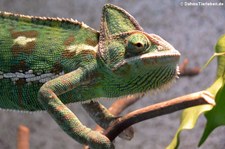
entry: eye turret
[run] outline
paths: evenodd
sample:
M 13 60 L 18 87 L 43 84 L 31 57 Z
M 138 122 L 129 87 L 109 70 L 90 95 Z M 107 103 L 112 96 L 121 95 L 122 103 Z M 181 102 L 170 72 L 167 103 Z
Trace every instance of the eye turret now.
M 127 41 L 126 45 L 127 44 L 126 49 L 127 51 L 125 52 L 129 55 L 133 55 L 141 53 L 144 53 L 146 50 L 151 44 L 149 40 L 144 34 L 136 33 L 134 34 L 133 34 L 128 37 L 127 38 L 126 42 Z

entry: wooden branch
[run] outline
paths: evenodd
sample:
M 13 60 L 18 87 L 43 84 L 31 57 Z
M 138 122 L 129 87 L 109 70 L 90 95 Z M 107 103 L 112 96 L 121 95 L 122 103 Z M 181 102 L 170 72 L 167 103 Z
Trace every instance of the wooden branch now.
M 29 141 L 30 133 L 29 128 L 25 127 L 27 126 L 21 125 L 18 127 L 17 143 L 17 149 L 29 149 Z
M 180 77 L 187 76 L 194 76 L 199 74 L 200 72 L 200 68 L 198 67 L 191 68 L 187 68 L 187 66 L 189 62 L 188 58 L 187 60 L 186 58 L 180 66 L 179 65 L 180 73 L 179 77 L 180 75 Z
M 143 94 L 137 97 L 138 96 L 132 96 L 124 97 L 115 101 L 112 105 L 108 108 L 109 112 L 115 116 L 119 116 L 126 108 L 135 103 L 139 100 L 145 95 Z M 130 127 L 124 131 L 126 131 L 126 133 L 122 134 L 120 134 L 120 136 L 121 138 L 126 140 L 130 140 L 132 139 L 134 135 L 134 131 L 132 127 Z M 103 128 L 101 128 L 98 124 L 95 129 L 97 131 L 102 132 L 104 131 Z M 126 136 L 122 136 L 124 135 L 126 134 Z
M 132 96 L 124 97 L 115 101 L 112 105 L 108 108 L 109 112 L 115 116 L 119 116 L 125 109 L 139 100 L 145 95 L 143 94 L 138 97 Z M 97 125 L 95 129 L 96 131 L 103 132 L 103 128 L 98 125 Z
M 140 95 L 139 97 L 131 96 L 126 97 L 116 100 L 108 109 L 111 113 L 112 114 L 116 116 L 120 115 L 122 112 L 123 111 L 128 107 L 136 102 L 141 99 L 144 95 L 145 94 Z
M 210 93 L 206 91 L 201 91 L 176 98 L 163 102 L 146 107 L 132 112 L 120 118 L 119 118 L 107 129 L 106 130 L 104 134 L 112 141 L 124 130 L 134 124 L 148 119 L 167 114 L 183 109 L 199 105 L 208 104 L 215 105 L 214 99 Z
M 125 109 L 139 100 L 145 95 L 143 94 L 138 97 L 134 96 L 132 96 L 124 97 L 115 101 L 112 105 L 108 108 L 109 112 L 115 116 L 117 116 L 121 114 Z M 128 131 L 129 136 L 127 136 L 126 140 L 130 140 L 132 139 L 134 135 L 134 131 L 132 127 L 131 127 L 125 131 Z M 103 132 L 104 130 L 103 128 L 98 125 L 97 125 L 94 130 L 96 131 Z M 90 149 L 88 145 L 84 145 L 83 148 L 84 149 Z M 125 139 L 124 137 L 123 139 Z

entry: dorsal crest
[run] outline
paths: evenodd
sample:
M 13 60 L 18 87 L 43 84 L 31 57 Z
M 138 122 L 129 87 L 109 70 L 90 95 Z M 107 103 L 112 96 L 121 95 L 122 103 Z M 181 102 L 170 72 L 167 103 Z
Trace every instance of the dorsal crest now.
M 77 27 L 82 28 L 84 28 L 92 31 L 97 33 L 98 32 L 82 22 L 80 22 L 71 18 L 72 19 L 64 18 L 58 18 L 48 17 L 32 16 L 19 14 L 15 14 L 10 12 L 1 12 L 0 10 L 0 18 L 4 18 L 18 21 L 18 20 L 22 22 L 32 23 L 38 25 L 42 25 L 52 27 L 59 27 L 65 29 L 72 29 L 72 30 Z

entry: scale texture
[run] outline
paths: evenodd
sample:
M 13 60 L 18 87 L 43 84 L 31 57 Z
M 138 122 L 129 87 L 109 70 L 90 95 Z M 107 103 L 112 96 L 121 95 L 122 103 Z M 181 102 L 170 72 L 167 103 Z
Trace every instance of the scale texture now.
M 157 35 L 145 33 L 136 20 L 128 13 L 124 10 L 116 6 L 108 4 L 104 6 L 100 31 L 98 32 L 84 24 L 73 20 L 56 18 L 35 17 L 20 15 L 4 12 L 0 12 L 0 108 L 5 109 L 28 111 L 46 110 L 64 131 L 74 139 L 83 144 L 87 144 L 92 148 L 114 148 L 110 140 L 99 132 L 93 131 L 82 124 L 73 112 L 69 110 L 65 104 L 76 102 L 82 102 L 86 111 L 90 113 L 94 110 L 102 114 L 92 114 L 92 118 L 100 125 L 106 127 L 116 119 L 100 103 L 96 102 L 87 104 L 83 103 L 89 101 L 101 98 L 118 98 L 123 96 L 134 95 L 154 90 L 158 90 L 170 84 L 177 76 L 177 64 L 179 60 L 180 53 L 176 50 L 167 42 Z M 102 120 L 98 120 L 100 115 Z
M 78 68 L 83 58 L 88 57 L 89 53 L 81 48 L 83 45 L 93 47 L 97 46 L 99 33 L 83 24 L 73 20 L 65 19 L 33 17 L 1 12 L 0 15 L 0 82 L 0 107 L 5 109 L 24 110 L 32 111 L 44 109 L 37 100 L 37 93 L 43 83 L 47 82 L 47 81 L 65 73 L 72 71 Z M 64 98 L 68 100 L 63 102 L 69 103 L 69 98 Z

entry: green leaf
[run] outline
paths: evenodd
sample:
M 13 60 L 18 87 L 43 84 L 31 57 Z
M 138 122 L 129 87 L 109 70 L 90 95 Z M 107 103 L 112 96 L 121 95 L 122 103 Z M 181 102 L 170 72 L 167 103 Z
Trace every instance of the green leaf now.
M 224 76 L 225 64 L 225 56 L 219 56 L 218 59 L 217 75 L 217 78 L 221 77 L 219 76 Z M 215 47 L 215 52 L 218 53 L 224 53 L 225 51 L 225 33 L 224 35 L 220 37 Z
M 206 111 L 208 111 L 212 109 L 212 105 L 199 105 L 201 106 L 192 107 L 184 110 L 181 117 L 181 122 L 179 127 L 172 141 L 166 149 L 174 149 L 178 148 L 179 142 L 179 136 L 182 130 L 187 129 L 192 129 L 195 125 L 198 119 L 199 115 Z
M 212 61 L 212 59 L 216 56 L 218 56 L 218 60 L 217 73 L 216 81 L 207 89 L 206 90 L 216 97 L 216 106 L 214 107 L 211 105 L 203 105 L 189 108 L 184 110 L 181 117 L 181 122 L 179 127 L 172 141 L 167 147 L 167 149 L 174 149 L 178 148 L 179 144 L 179 136 L 182 130 L 186 129 L 190 129 L 194 128 L 199 116 L 203 113 L 207 112 L 206 116 L 207 120 L 207 122 L 205 130 L 199 144 L 200 145 L 204 142 L 210 133 L 217 127 L 223 125 L 225 125 L 225 100 L 222 100 L 222 97 L 225 97 L 225 89 L 224 85 L 225 79 L 225 55 L 225 35 L 224 35 L 219 38 L 219 39 L 215 47 L 215 53 L 209 60 L 206 64 L 205 66 Z
M 181 121 L 180 125 L 172 141 L 167 147 L 166 149 L 174 149 L 178 148 L 179 144 L 179 138 L 181 131 L 186 129 L 190 129 L 194 128 L 195 125 L 197 121 L 199 116 L 203 113 L 209 111 L 213 108 L 213 105 L 199 105 L 201 106 L 197 106 L 186 109 L 182 112 Z M 221 87 L 223 83 L 223 80 L 220 78 L 216 80 L 211 87 L 209 87 L 206 91 L 210 92 L 212 95 L 216 95 L 216 94 Z
M 216 96 L 216 106 L 213 107 L 213 109 L 206 113 L 205 112 L 205 116 L 207 120 L 206 126 L 203 134 L 201 139 L 199 143 L 199 146 L 202 145 L 212 131 L 216 128 L 220 126 L 225 125 L 225 99 L 224 101 L 225 93 L 225 85 L 222 86 L 224 87 L 221 87 Z
M 223 53 L 225 52 L 225 35 L 224 35 L 220 37 L 215 47 L 215 51 L 219 54 L 221 54 L 222 55 L 218 57 L 217 78 L 217 80 L 220 80 L 221 84 L 216 87 L 211 87 L 207 90 L 209 90 L 212 92 L 216 92 L 212 89 L 217 88 L 216 90 L 219 90 L 216 95 L 215 102 L 216 100 L 216 106 L 210 111 L 204 114 L 207 120 L 207 121 L 205 129 L 201 139 L 199 143 L 199 146 L 203 144 L 204 142 L 208 137 L 214 129 L 220 126 L 225 125 L 225 85 L 224 86 L 225 78 L 225 57 Z

